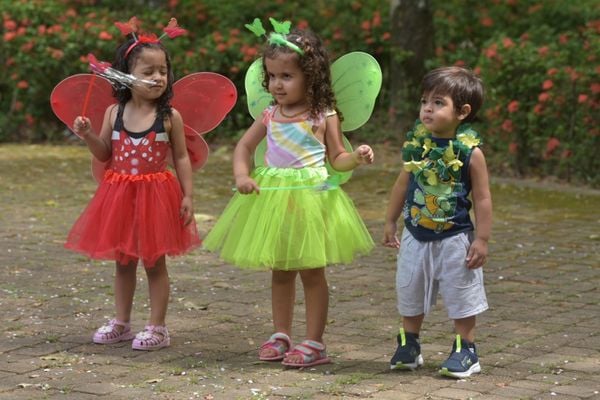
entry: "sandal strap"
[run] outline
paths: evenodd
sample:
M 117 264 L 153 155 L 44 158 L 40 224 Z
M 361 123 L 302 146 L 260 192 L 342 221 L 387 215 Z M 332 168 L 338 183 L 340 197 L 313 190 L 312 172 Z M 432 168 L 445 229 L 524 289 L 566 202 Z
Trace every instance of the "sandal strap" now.
M 130 323 L 121 321 L 116 319 L 112 319 L 106 324 L 97 329 L 97 333 L 102 334 L 106 336 L 117 336 L 122 334 L 130 330 Z M 114 326 L 123 326 L 123 330 L 119 333 Z
M 135 338 L 138 340 L 147 342 L 147 343 L 152 345 L 156 345 L 168 338 L 169 338 L 169 334 L 166 326 L 146 325 L 144 330 L 138 333 Z
M 304 363 L 308 363 L 318 358 L 323 358 L 326 354 L 326 349 L 325 345 L 316 341 L 310 340 L 305 340 L 296 346 L 289 352 L 285 355 L 302 355 L 303 357 Z
M 260 349 L 268 348 L 272 348 L 276 350 L 281 353 L 283 353 L 291 347 L 291 341 L 290 337 L 286 334 L 281 332 L 277 332 L 270 336 L 268 340 L 261 345 Z M 283 344 L 277 344 L 279 343 L 283 342 Z M 285 348 L 282 347 L 285 346 Z

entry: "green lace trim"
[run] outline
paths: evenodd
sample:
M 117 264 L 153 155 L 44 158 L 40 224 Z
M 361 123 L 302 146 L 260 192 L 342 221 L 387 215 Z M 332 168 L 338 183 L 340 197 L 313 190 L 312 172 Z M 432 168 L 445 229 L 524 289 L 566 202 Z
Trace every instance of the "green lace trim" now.
M 481 145 L 482 141 L 478 133 L 468 124 L 461 124 L 458 129 L 455 140 L 450 140 L 447 146 L 439 147 L 432 139 L 432 134 L 421 121 L 417 120 L 412 130 L 407 133 L 407 141 L 403 144 L 402 155 L 405 170 L 412 173 L 416 176 L 423 174 L 428 185 L 434 186 L 441 182 L 446 182 L 450 180 L 458 180 L 460 176 L 460 170 L 473 148 Z

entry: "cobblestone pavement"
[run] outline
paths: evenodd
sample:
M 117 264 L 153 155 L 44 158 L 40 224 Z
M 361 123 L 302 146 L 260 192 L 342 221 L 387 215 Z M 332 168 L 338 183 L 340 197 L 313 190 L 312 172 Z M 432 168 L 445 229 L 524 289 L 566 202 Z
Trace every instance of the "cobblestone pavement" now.
M 465 381 L 439 377 L 436 370 L 450 350 L 453 332 L 441 303 L 427 318 L 422 332 L 424 367 L 414 372 L 390 371 L 388 362 L 394 350 L 399 318 L 395 309 L 395 253 L 379 246 L 371 255 L 346 266 L 328 268 L 331 302 L 326 339 L 333 364 L 302 370 L 287 370 L 277 363 L 257 362 L 256 349 L 271 333 L 269 275 L 265 272 L 242 272 L 200 249 L 184 257 L 168 260 L 173 287 L 167 322 L 173 338 L 171 347 L 155 352 L 132 351 L 129 344 L 101 346 L 90 343 L 92 332 L 113 313 L 112 263 L 94 262 L 61 248 L 69 227 L 88 200 L 95 187 L 89 176 L 89 155 L 84 147 L 0 146 L 0 331 L 0 399 L 366 399 L 600 399 L 600 280 L 599 251 L 600 195 L 597 191 L 493 179 L 495 219 L 490 262 L 484 267 L 490 310 L 479 317 L 477 340 L 483 372 Z M 380 148 L 375 165 L 357 170 L 346 189 L 355 201 L 376 241 L 380 241 L 387 194 L 398 170 L 398 161 Z M 195 207 L 203 235 L 230 197 L 230 149 L 218 149 L 204 169 L 195 174 Z M 140 274 L 134 305 L 133 328 L 141 329 L 148 314 L 147 288 L 144 274 Z M 299 289 L 294 330 L 297 341 L 304 334 L 303 297 Z

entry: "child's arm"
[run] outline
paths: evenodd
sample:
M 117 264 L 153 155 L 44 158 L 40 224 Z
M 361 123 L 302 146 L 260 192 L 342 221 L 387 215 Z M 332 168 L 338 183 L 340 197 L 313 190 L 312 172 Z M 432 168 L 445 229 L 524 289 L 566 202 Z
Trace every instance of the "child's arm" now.
M 180 209 L 180 216 L 183 220 L 185 225 L 191 223 L 194 216 L 193 207 L 193 192 L 192 169 L 185 142 L 185 135 L 184 131 L 183 120 L 178 110 L 172 109 L 172 114 L 169 119 L 170 123 L 170 137 L 173 161 L 176 172 L 183 194 Z
M 116 107 L 116 105 L 111 105 L 106 109 L 101 130 L 99 135 L 95 134 L 92 129 L 90 119 L 83 116 L 77 116 L 74 122 L 73 128 L 76 134 L 83 138 L 94 157 L 100 161 L 104 162 L 110 159 L 112 153 L 111 140 L 112 127 L 113 123 L 112 112 Z
M 485 158 L 482 151 L 477 147 L 472 152 L 469 170 L 472 188 L 472 196 L 476 223 L 475 238 L 469 249 L 467 257 L 467 267 L 471 269 L 482 267 L 486 261 L 488 250 L 488 242 L 491 233 L 492 217 L 492 204 L 491 195 L 489 187 L 489 180 Z
M 258 195 L 260 189 L 254 180 L 250 178 L 251 160 L 255 150 L 259 143 L 266 136 L 266 128 L 261 120 L 256 120 L 238 142 L 235 148 L 233 156 L 233 169 L 236 188 L 242 194 L 249 194 L 255 191 Z
M 401 214 L 404 206 L 405 198 L 409 180 L 409 173 L 403 169 L 398 176 L 392 188 L 390 197 L 386 213 L 384 231 L 383 245 L 386 247 L 396 248 L 400 248 L 400 241 L 397 236 L 397 221 Z
M 374 160 L 374 153 L 370 146 L 366 145 L 362 145 L 358 147 L 351 153 L 347 152 L 344 147 L 342 138 L 341 123 L 336 113 L 326 118 L 325 142 L 327 149 L 327 153 L 328 159 L 333 168 L 338 171 L 346 171 L 351 170 L 362 164 L 371 164 Z

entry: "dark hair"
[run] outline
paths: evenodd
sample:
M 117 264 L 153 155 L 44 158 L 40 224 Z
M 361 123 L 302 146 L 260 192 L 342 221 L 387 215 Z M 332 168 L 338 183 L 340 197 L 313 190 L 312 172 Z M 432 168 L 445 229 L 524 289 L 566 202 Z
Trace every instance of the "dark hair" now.
M 173 91 L 174 75 L 172 70 L 170 57 L 165 47 L 160 42 L 154 43 L 141 42 L 134 46 L 126 56 L 126 51 L 134 42 L 133 36 L 118 47 L 112 67 L 124 73 L 130 74 L 140 53 L 145 49 L 156 49 L 164 52 L 167 65 L 167 85 L 165 91 L 157 100 L 156 108 L 158 118 L 164 118 L 172 114 L 171 106 L 170 102 L 173 96 Z M 131 89 L 123 85 L 117 87 L 113 87 L 113 95 L 122 106 L 129 101 L 132 96 Z
M 269 78 L 264 60 L 268 58 L 272 59 L 276 57 L 280 54 L 295 54 L 298 58 L 298 64 L 303 73 L 306 80 L 306 94 L 307 100 L 310 106 L 310 116 L 315 119 L 323 112 L 336 109 L 336 100 L 332 87 L 330 69 L 330 62 L 328 54 L 320 38 L 310 30 L 306 30 L 294 29 L 290 34 L 286 35 L 287 40 L 297 45 L 305 53 L 301 55 L 292 49 L 284 45 L 274 44 L 268 43 L 263 52 L 263 67 L 264 75 L 263 86 L 268 92 Z M 342 117 L 338 110 L 339 117 Z
M 423 94 L 432 94 L 447 95 L 452 99 L 456 111 L 460 112 L 461 108 L 466 104 L 471 105 L 471 111 L 463 122 L 469 122 L 474 120 L 484 100 L 484 88 L 481 79 L 468 69 L 456 66 L 442 67 L 433 70 L 426 74 L 422 81 L 422 90 Z

